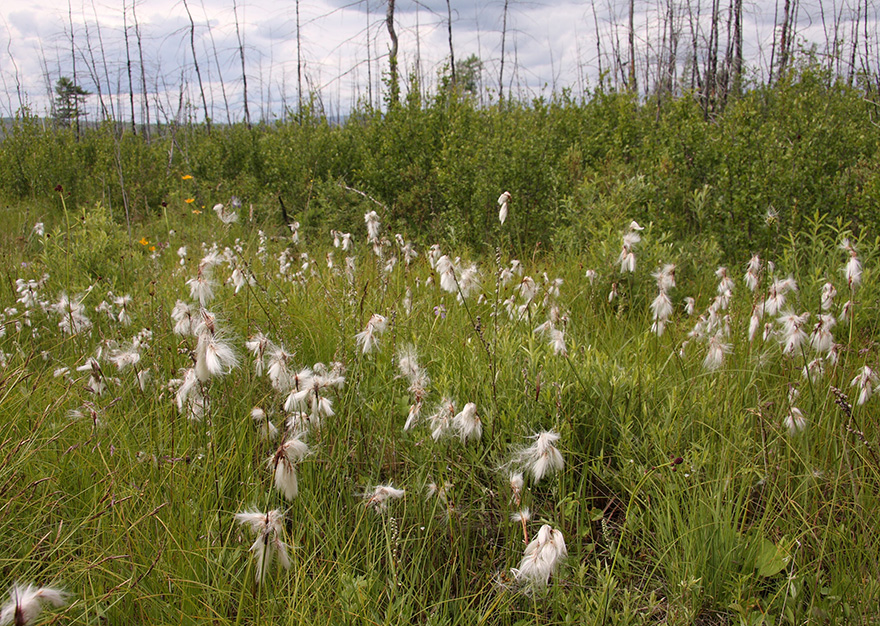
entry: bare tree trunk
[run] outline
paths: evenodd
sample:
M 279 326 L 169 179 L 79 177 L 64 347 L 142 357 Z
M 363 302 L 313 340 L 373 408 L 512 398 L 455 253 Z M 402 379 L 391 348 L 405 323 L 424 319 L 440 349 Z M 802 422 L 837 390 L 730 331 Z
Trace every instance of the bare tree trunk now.
M 447 19 L 448 41 L 450 56 L 450 67 L 452 86 L 454 89 L 456 86 L 456 73 L 454 52 L 452 30 L 452 18 L 450 0 L 446 0 L 447 10 Z
M 246 125 L 249 130 L 251 127 L 251 123 L 248 105 L 247 84 L 247 79 L 245 61 L 244 45 L 242 40 L 237 12 L 237 1 L 233 0 L 233 7 L 235 19 L 236 34 L 239 46 L 239 54 L 241 63 L 243 87 L 243 105 Z
M 14 72 L 16 86 L 16 90 L 19 106 L 18 112 L 23 114 L 25 106 L 21 85 L 20 74 L 18 66 L 12 54 L 11 47 L 12 40 L 10 35 L 7 41 L 7 53 L 14 68 L 15 74 Z M 9 33 L 8 25 L 7 27 L 7 33 Z M 10 115 L 12 115 L 13 111 L 10 111 Z M 11 108 L 11 102 L 10 104 L 10 110 Z
M 419 4 L 416 2 L 415 9 L 415 14 L 416 22 L 415 27 L 416 47 L 415 70 L 415 75 L 418 82 L 417 86 L 416 86 L 419 91 L 419 97 L 421 94 L 421 86 L 423 83 L 423 78 L 421 68 L 421 46 L 420 23 L 420 17 Z M 410 85 L 410 89 L 412 89 L 413 85 Z
M 859 27 L 861 16 L 861 7 L 860 3 L 857 3 L 857 9 L 856 18 L 852 30 L 852 45 L 848 83 L 852 86 L 855 76 L 856 59 L 859 33 Z
M 98 37 L 104 73 L 104 79 L 109 93 L 108 97 L 110 113 L 110 120 L 116 120 L 115 107 L 109 74 L 105 51 L 100 24 L 97 13 L 95 2 L 96 1 L 92 0 L 92 6 L 95 19 L 95 24 Z
M 634 23 L 634 0 L 629 0 L 628 40 L 629 54 L 627 80 L 627 89 L 632 93 L 637 93 L 637 88 L 635 62 L 635 46 Z
M 580 30 L 576 26 L 575 31 L 576 59 L 577 59 L 576 80 L 576 93 L 581 94 L 582 98 L 585 91 L 584 53 L 582 49 L 582 43 Z
M 627 81 L 627 77 L 626 64 L 623 59 L 622 46 L 620 42 L 620 26 L 615 20 L 613 27 L 614 41 L 612 47 L 614 64 L 616 68 L 615 77 L 615 89 L 619 89 L 621 83 L 626 89 Z
M 75 36 L 74 25 L 72 19 L 72 8 L 70 0 L 68 0 L 69 25 L 70 29 L 71 60 L 72 64 L 72 79 L 74 85 L 79 85 L 78 80 L 76 66 L 75 41 Z M 75 123 L 75 129 L 76 137 L 79 138 L 80 134 L 80 125 L 79 114 L 74 115 Z M 78 114 L 78 105 L 74 108 Z
M 40 62 L 44 84 L 46 91 L 46 96 L 49 103 L 50 101 L 51 110 L 54 115 L 55 109 L 52 82 L 48 68 L 48 64 L 43 46 L 42 39 L 39 43 L 40 47 Z
M 126 60 L 126 68 L 128 80 L 128 91 L 129 95 L 132 133 L 136 135 L 136 120 L 134 100 L 132 74 L 127 19 L 127 8 L 124 2 L 123 4 L 124 39 L 125 40 Z
M 232 126 L 232 118 L 228 99 L 223 78 L 222 69 L 220 65 L 219 58 L 214 37 L 213 36 L 213 30 L 210 26 L 210 22 L 207 16 L 207 12 L 205 8 L 204 1 L 202 1 L 203 14 L 205 15 L 205 20 L 208 25 L 208 31 L 211 43 L 217 74 L 220 84 L 222 96 L 226 113 L 227 123 Z
M 774 12 L 774 33 L 771 44 L 771 53 L 769 71 L 768 84 L 773 84 L 774 72 L 776 65 L 775 61 L 777 44 L 776 31 L 778 27 L 778 0 L 776 0 L 776 4 Z
M 675 84 L 677 79 L 678 57 L 678 46 L 681 33 L 679 29 L 680 20 L 675 10 L 675 5 L 674 0 L 668 0 L 670 16 L 669 50 L 667 80 L 668 86 L 668 90 L 671 95 L 675 90 Z
M 150 114 L 149 101 L 147 95 L 147 89 L 146 74 L 143 54 L 142 39 L 138 20 L 136 16 L 136 6 L 137 0 L 133 0 L 132 9 L 139 60 L 140 67 L 142 108 L 143 120 L 142 133 L 148 143 L 150 139 L 150 127 L 151 123 Z
M 197 53 L 195 45 L 195 24 L 190 11 L 187 0 L 183 0 L 183 4 L 187 13 L 190 23 L 190 38 L 191 50 L 193 57 L 194 68 L 196 73 L 200 94 L 203 106 L 205 120 L 209 133 L 211 126 L 211 121 L 206 98 L 200 70 L 197 58 Z
M 701 100 L 704 114 L 704 118 L 708 119 L 709 114 L 718 95 L 718 87 L 717 64 L 719 37 L 719 22 L 720 0 L 712 0 L 712 9 L 710 21 L 710 30 L 705 68 L 703 74 L 701 94 Z
M 835 74 L 841 75 L 842 71 L 842 55 L 843 55 L 841 43 L 839 35 L 844 12 L 845 2 L 841 2 L 839 12 L 835 7 L 834 25 L 833 38 L 834 36 L 833 49 L 833 55 L 836 66 Z
M 660 49 L 657 62 L 658 67 L 657 71 L 658 75 L 656 90 L 658 97 L 658 113 L 663 94 L 672 94 L 676 61 L 677 35 L 675 28 L 675 21 L 674 0 L 667 0 L 664 12 L 664 19 Z M 661 6 L 658 5 L 658 13 Z
M 391 41 L 391 47 L 389 53 L 389 109 L 398 105 L 399 101 L 398 52 L 398 39 L 394 27 L 394 20 L 395 0 L 388 0 L 386 15 L 386 25 Z
M 264 108 L 263 119 L 267 124 L 270 121 L 272 113 L 272 108 L 271 104 L 272 98 L 272 72 L 274 65 L 274 38 L 270 30 L 269 62 L 268 75 L 266 83 L 266 103 Z M 262 80 L 262 55 L 261 57 L 260 63 L 261 71 L 261 82 Z
M 100 78 L 98 75 L 98 70 L 90 38 L 90 31 L 88 26 L 88 22 L 84 20 L 84 24 L 86 40 L 86 47 L 89 57 L 86 62 L 90 72 L 92 80 L 95 83 L 99 104 L 101 108 L 101 116 L 104 121 L 109 117 L 103 94 Z
M 508 99 L 510 99 L 510 94 L 513 93 L 513 83 L 516 82 L 517 90 L 517 97 L 521 99 L 523 98 L 523 87 L 519 70 L 520 67 L 518 61 L 518 42 L 515 31 L 514 34 L 513 39 L 514 59 L 512 77 L 508 83 Z
M 742 91 L 743 50 L 743 34 L 742 29 L 743 7 L 742 0 L 734 0 L 733 4 L 734 16 L 734 55 L 732 73 L 732 88 L 735 95 L 740 95 Z
M 505 59 L 505 49 L 507 26 L 507 20 L 509 0 L 504 1 L 502 30 L 501 53 L 499 76 L 499 104 L 501 104 L 503 100 L 504 86 L 503 79 Z
M 703 88 L 703 83 L 699 68 L 699 50 L 698 43 L 699 35 L 700 7 L 699 0 L 697 0 L 697 12 L 695 20 L 690 0 L 688 0 L 687 4 L 692 47 L 692 56 L 690 86 L 691 91 L 696 89 L 698 93 L 702 94 Z
M 867 91 L 870 94 L 871 83 L 870 68 L 869 25 L 868 10 L 869 12 L 868 0 L 865 0 L 864 5 L 864 13 L 865 17 L 864 22 L 864 30 L 863 34 L 864 42 L 864 52 L 863 69 L 865 76 Z
M 729 0 L 727 15 L 725 55 L 721 71 L 718 82 L 719 84 L 720 100 L 722 108 L 726 105 L 728 95 L 730 91 L 732 70 L 733 66 L 734 30 L 734 19 L 735 9 L 734 4 L 735 0 Z
M 482 59 L 481 34 L 478 9 L 476 4 L 474 4 L 476 32 L 477 38 L 477 45 L 478 49 L 477 53 L 478 59 Z M 478 81 L 477 86 L 479 93 L 479 101 L 481 108 L 484 104 L 484 92 L 483 73 L 481 68 L 478 72 Z
M 790 41 L 791 37 L 790 26 L 791 18 L 791 0 L 784 0 L 783 17 L 782 30 L 780 35 L 779 54 L 778 78 L 781 78 L 787 67 L 789 60 L 790 49 L 791 45 Z
M 591 0 L 591 4 L 594 20 L 594 26 L 596 34 L 596 44 L 599 85 L 600 91 L 604 89 L 604 75 L 602 65 L 602 59 L 601 38 L 597 14 L 595 7 L 595 0 Z
M 296 0 L 296 32 L 297 54 L 297 117 L 301 122 L 302 102 L 302 73 L 301 50 L 301 37 L 300 6 L 300 0 Z M 368 19 L 368 73 L 369 71 L 369 17 Z M 369 15 L 369 0 L 367 5 L 368 17 Z
M 368 80 L 367 91 L 369 106 L 371 109 L 374 107 L 373 94 L 372 63 L 372 54 L 370 36 L 371 27 L 370 8 L 370 2 L 367 0 L 366 5 L 366 10 L 367 24 L 366 28 L 367 46 L 367 68 Z

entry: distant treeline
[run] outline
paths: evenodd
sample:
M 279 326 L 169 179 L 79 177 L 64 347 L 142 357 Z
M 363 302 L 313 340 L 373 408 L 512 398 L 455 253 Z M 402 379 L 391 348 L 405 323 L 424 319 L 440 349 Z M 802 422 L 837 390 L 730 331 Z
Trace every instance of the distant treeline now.
M 300 221 L 303 234 L 363 228 L 363 213 L 376 209 L 387 226 L 424 241 L 447 241 L 480 249 L 499 226 L 496 201 L 501 191 L 511 191 L 510 218 L 503 227 L 515 248 L 583 246 L 608 225 L 628 221 L 653 222 L 677 238 L 712 237 L 727 254 L 766 249 L 784 232 L 804 230 L 817 212 L 851 224 L 856 233 L 880 234 L 880 106 L 862 91 L 812 64 L 790 72 L 771 86 L 759 86 L 727 101 L 722 111 L 708 112 L 702 99 L 691 95 L 647 101 L 625 91 L 598 90 L 582 101 L 564 94 L 549 99 L 482 107 L 449 89 L 423 100 L 411 89 L 408 99 L 384 112 L 362 108 L 341 125 L 309 112 L 272 125 L 168 125 L 154 128 L 148 139 L 120 125 L 61 129 L 26 114 L 7 127 L 0 152 L 0 193 L 9 202 L 29 201 L 61 211 L 57 188 L 60 184 L 69 206 L 108 205 L 117 221 L 136 220 L 165 211 L 204 210 L 239 197 L 246 215 L 261 224 Z

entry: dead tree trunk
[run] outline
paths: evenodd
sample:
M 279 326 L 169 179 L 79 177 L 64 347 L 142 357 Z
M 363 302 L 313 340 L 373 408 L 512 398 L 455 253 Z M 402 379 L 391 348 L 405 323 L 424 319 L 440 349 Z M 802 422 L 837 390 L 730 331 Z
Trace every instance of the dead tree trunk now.
M 718 45 L 720 35 L 719 30 L 719 12 L 720 0 L 712 0 L 712 7 L 710 19 L 710 31 L 706 54 L 706 61 L 703 73 L 700 94 L 704 117 L 708 119 L 709 114 L 718 95 L 717 67 Z
M 596 44 L 599 85 L 599 89 L 604 91 L 604 75 L 602 65 L 602 58 L 601 39 L 597 14 L 595 7 L 595 0 L 591 0 L 591 6 L 594 19 L 594 26 L 596 34 Z
M 211 42 L 212 49 L 215 65 L 217 72 L 218 79 L 220 83 L 222 97 L 223 99 L 227 122 L 230 126 L 232 123 L 232 118 L 228 98 L 223 79 L 222 69 L 220 65 L 219 58 L 214 37 L 213 36 L 213 30 L 210 25 L 204 3 L 202 1 L 202 7 L 206 23 L 208 23 L 208 31 Z
M 70 0 L 68 0 L 69 19 L 71 52 L 72 72 L 73 85 L 79 85 L 78 81 L 76 65 L 75 40 L 75 36 L 74 25 L 72 19 L 72 8 Z M 79 138 L 80 134 L 80 115 L 74 115 L 76 137 Z
M 865 0 L 864 5 L 864 12 L 865 16 L 863 37 L 864 41 L 864 50 L 863 69 L 865 77 L 867 92 L 870 93 L 872 85 L 871 84 L 870 57 L 870 46 L 869 23 L 868 12 L 869 8 L 868 4 L 868 0 Z M 880 82 L 878 82 L 878 91 L 880 91 Z M 878 81 L 880 81 L 880 77 L 876 77 Z
M 447 8 L 447 19 L 448 41 L 450 56 L 450 68 L 452 85 L 453 89 L 456 87 L 456 73 L 454 52 L 452 30 L 452 18 L 450 0 L 446 0 Z
M 505 57 L 505 49 L 507 26 L 507 20 L 509 0 L 504 0 L 502 29 L 501 54 L 499 76 L 499 105 L 503 102 L 504 85 L 503 80 Z
M 236 33 L 239 46 L 239 53 L 241 64 L 243 87 L 243 105 L 246 125 L 249 130 L 251 127 L 251 123 L 248 105 L 247 84 L 247 80 L 245 60 L 244 46 L 240 30 L 240 26 L 237 11 L 237 2 L 233 0 L 233 8 L 234 12 Z
M 369 0 L 367 0 L 366 7 L 366 12 L 367 24 L 366 28 L 367 46 L 367 70 L 368 78 L 367 93 L 369 105 L 371 109 L 374 107 L 373 93 L 372 68 L 372 53 L 370 35 L 371 26 L 370 7 Z
M 301 34 L 300 30 L 301 26 L 300 17 L 300 0 L 296 0 L 296 31 L 297 53 L 297 115 L 298 119 L 301 119 L 302 106 L 302 72 L 301 49 Z M 369 48 L 369 31 L 368 33 L 368 50 Z M 368 61 L 368 69 L 369 67 L 369 59 Z
M 131 61 L 127 20 L 127 7 L 123 2 L 123 8 L 124 36 L 126 56 L 126 69 L 128 80 L 128 89 L 130 105 L 131 125 L 132 133 L 136 136 L 136 120 L 134 100 Z
M 149 101 L 147 94 L 146 74 L 143 53 L 142 38 L 136 13 L 136 0 L 132 3 L 132 11 L 133 15 L 140 68 L 142 108 L 143 120 L 142 133 L 148 143 L 150 139 L 150 127 L 151 123 Z
M 635 63 L 635 57 L 634 10 L 634 0 L 630 0 L 629 5 L 628 36 L 629 55 L 627 81 L 627 89 L 632 93 L 637 93 L 637 83 Z
M 743 38 L 742 27 L 743 9 L 742 0 L 733 0 L 734 20 L 734 32 L 733 36 L 734 42 L 734 54 L 732 72 L 732 88 L 735 95 L 740 95 L 742 90 L 743 50 Z
M 88 54 L 88 60 L 86 60 L 92 79 L 95 84 L 100 108 L 102 121 L 110 118 L 104 98 L 101 80 L 98 74 L 98 69 L 90 37 L 90 30 L 87 21 L 84 21 L 84 25 L 86 40 L 86 47 Z M 21 93 L 19 97 L 21 100 Z
M 777 78 L 781 78 L 783 74 L 786 70 L 788 65 L 791 45 L 790 41 L 791 37 L 790 27 L 791 19 L 791 0 L 784 0 L 782 28 L 780 35 L 779 54 L 779 58 Z
M 861 7 L 860 3 L 857 3 L 857 9 L 856 18 L 852 30 L 852 46 L 850 58 L 848 82 L 850 86 L 853 84 L 855 76 L 856 60 L 858 44 L 859 28 L 861 17 Z
M 108 90 L 109 110 L 111 120 L 115 120 L 116 118 L 114 99 L 113 98 L 109 76 L 108 68 L 100 24 L 94 0 L 92 0 L 92 6 L 95 19 L 95 24 L 99 42 L 99 46 L 103 67 L 104 79 Z
M 20 70 L 11 50 L 12 39 L 9 36 L 7 43 L 7 53 L 14 68 L 14 74 L 16 86 L 16 91 L 19 105 L 18 112 L 20 113 L 24 113 L 25 104 L 22 90 Z M 10 110 L 10 116 L 14 113 Z M 11 102 L 10 104 L 10 108 L 11 109 Z
M 190 41 L 194 67 L 196 73 L 200 95 L 202 101 L 205 120 L 208 131 L 210 131 L 211 125 L 211 121 L 200 70 L 197 58 L 197 53 L 195 45 L 195 24 L 190 11 L 187 0 L 183 0 L 183 4 L 187 13 L 190 23 Z
M 386 25 L 391 41 L 391 47 L 389 51 L 389 109 L 396 107 L 399 103 L 398 51 L 398 38 L 394 26 L 394 20 L 395 0 L 388 0 L 386 15 Z

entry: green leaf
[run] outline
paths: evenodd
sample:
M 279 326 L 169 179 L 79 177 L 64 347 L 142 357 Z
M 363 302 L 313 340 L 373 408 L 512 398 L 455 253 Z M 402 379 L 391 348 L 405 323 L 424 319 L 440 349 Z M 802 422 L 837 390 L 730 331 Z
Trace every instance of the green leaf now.
M 776 575 L 784 569 L 789 562 L 790 556 L 786 547 L 784 547 L 785 539 L 780 540 L 779 544 L 774 544 L 766 538 L 762 538 L 756 559 L 756 567 L 758 575 L 762 577 L 768 577 Z

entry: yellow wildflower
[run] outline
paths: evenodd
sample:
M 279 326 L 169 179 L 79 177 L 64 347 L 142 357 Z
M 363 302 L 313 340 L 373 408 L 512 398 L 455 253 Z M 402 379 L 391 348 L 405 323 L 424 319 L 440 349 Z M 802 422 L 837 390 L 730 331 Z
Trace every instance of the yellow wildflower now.
M 189 180 L 193 178 L 193 176 L 188 174 L 182 176 L 182 180 Z

